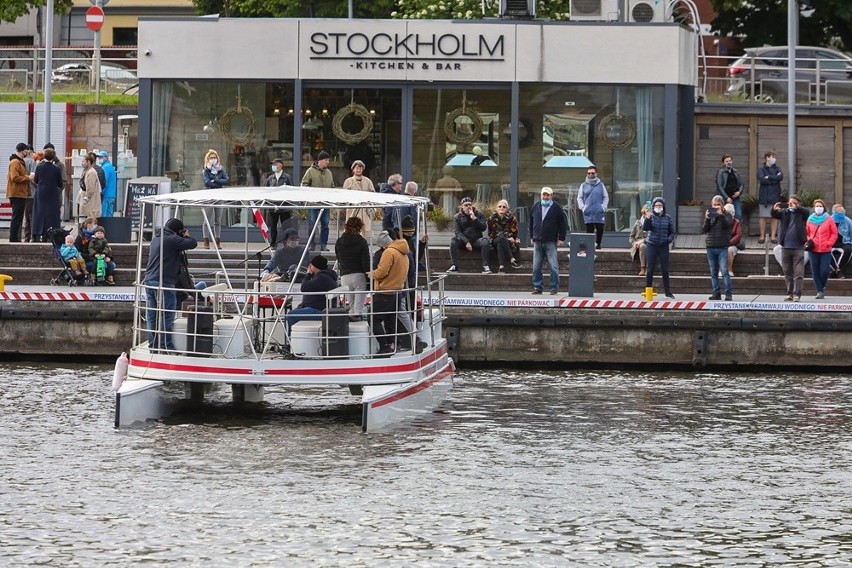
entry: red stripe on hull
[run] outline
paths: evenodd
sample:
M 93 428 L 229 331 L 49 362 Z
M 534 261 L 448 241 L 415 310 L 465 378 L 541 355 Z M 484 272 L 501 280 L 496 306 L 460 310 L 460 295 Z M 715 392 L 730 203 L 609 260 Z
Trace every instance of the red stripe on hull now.
M 401 392 L 375 402 L 369 404 L 373 408 L 379 408 L 406 398 L 424 390 L 439 382 L 449 376 L 453 376 L 452 367 L 448 364 L 444 369 L 431 378 L 415 385 Z

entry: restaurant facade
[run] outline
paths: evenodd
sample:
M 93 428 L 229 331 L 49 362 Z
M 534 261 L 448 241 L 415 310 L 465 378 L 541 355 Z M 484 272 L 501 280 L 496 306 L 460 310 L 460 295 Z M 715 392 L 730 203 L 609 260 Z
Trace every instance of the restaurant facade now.
M 461 198 L 469 196 L 488 212 L 500 198 L 506 198 L 522 219 L 545 185 L 553 188 L 556 200 L 567 206 L 569 230 L 582 230 L 582 217 L 576 209 L 577 190 L 589 164 L 595 164 L 610 193 L 605 244 L 620 245 L 645 201 L 664 195 L 673 215 L 678 195 L 692 194 L 694 101 L 696 78 L 695 35 L 672 22 L 647 24 L 487 20 L 483 21 L 193 18 L 140 20 L 139 30 L 139 175 L 169 176 L 173 192 L 200 189 L 204 155 L 211 147 L 218 152 L 234 185 L 263 185 L 273 158 L 281 158 L 296 184 L 320 151 L 329 152 L 336 186 L 350 176 L 351 161 L 362 159 L 376 188 L 394 172 L 418 183 L 420 191 L 451 216 Z M 248 222 L 244 219 L 225 219 L 230 226 Z

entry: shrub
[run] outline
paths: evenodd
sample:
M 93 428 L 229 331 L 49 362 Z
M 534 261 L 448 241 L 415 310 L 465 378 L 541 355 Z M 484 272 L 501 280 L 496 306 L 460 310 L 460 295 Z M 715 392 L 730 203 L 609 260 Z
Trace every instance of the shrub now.
M 434 223 L 438 231 L 444 231 L 450 228 L 453 220 L 452 216 L 448 215 L 442 207 L 437 206 L 427 213 L 427 220 Z

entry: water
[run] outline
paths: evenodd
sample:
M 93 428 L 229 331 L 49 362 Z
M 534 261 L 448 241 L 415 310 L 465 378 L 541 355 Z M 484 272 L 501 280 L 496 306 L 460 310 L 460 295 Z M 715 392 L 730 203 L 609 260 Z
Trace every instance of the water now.
M 111 368 L 7 365 L 0 383 L 0 457 L 4 482 L 0 487 L 0 565 L 92 566 L 133 564 L 239 566 L 318 565 L 420 566 L 709 565 L 835 565 L 852 563 L 852 478 L 848 471 L 852 446 L 850 377 L 775 376 L 708 374 L 538 373 L 501 370 L 460 372 L 446 409 L 414 425 L 378 435 L 359 434 L 359 410 L 344 391 L 321 396 L 330 409 L 318 406 L 308 392 L 294 398 L 280 389 L 268 394 L 278 408 L 258 416 L 233 415 L 224 404 L 187 419 L 118 431 L 112 429 Z

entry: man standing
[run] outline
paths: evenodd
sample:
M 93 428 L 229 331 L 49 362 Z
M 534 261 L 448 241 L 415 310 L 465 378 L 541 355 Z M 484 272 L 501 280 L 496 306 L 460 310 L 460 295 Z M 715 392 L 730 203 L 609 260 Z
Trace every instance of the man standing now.
M 706 249 L 711 275 L 712 294 L 708 299 L 713 300 L 721 300 L 721 293 L 719 279 L 720 269 L 725 288 L 725 301 L 732 301 L 732 286 L 728 268 L 728 247 L 731 237 L 731 230 L 734 220 L 726 213 L 724 201 L 721 196 L 715 195 L 712 200 L 712 206 L 705 213 L 705 220 L 703 225 L 702 232 L 707 234 L 706 241 Z
M 735 216 L 738 220 L 742 220 L 742 214 L 740 198 L 744 188 L 744 183 L 739 173 L 733 166 L 733 161 L 732 156 L 725 154 L 722 158 L 722 166 L 717 173 L 717 194 L 721 196 L 725 201 L 725 203 L 733 203 L 735 210 Z
M 326 188 L 334 188 L 334 178 L 328 167 L 330 160 L 330 155 L 324 150 L 318 154 L 317 159 L 308 169 L 305 173 L 301 182 L 301 186 L 307 187 Z M 310 211 L 310 223 L 313 231 L 318 218 L 320 218 L 320 243 L 322 251 L 329 251 L 328 246 L 330 215 L 329 209 L 321 209 L 312 208 Z M 315 243 L 313 237 L 308 247 L 313 250 Z M 321 218 L 319 212 L 322 211 Z
M 382 229 L 386 231 L 395 228 L 401 227 L 401 218 L 398 208 L 392 207 L 385 207 L 383 210 Z M 403 187 L 403 179 L 400 173 L 390 174 L 387 184 L 383 184 L 380 188 L 380 193 L 397 195 L 401 194 Z
M 457 272 L 457 262 L 458 249 L 462 247 L 469 251 L 480 250 L 482 262 L 482 274 L 491 274 L 489 265 L 490 241 L 484 234 L 487 229 L 487 221 L 484 215 L 474 208 L 471 198 L 466 197 L 461 199 L 461 211 L 454 216 L 455 236 L 451 239 L 450 248 L 451 265 L 447 272 L 452 273 Z
M 144 285 L 146 289 L 146 318 L 148 343 L 149 349 L 162 349 L 173 352 L 175 348 L 171 335 L 177 307 L 177 297 L 175 289 L 181 262 L 180 252 L 196 248 L 198 244 L 196 239 L 192 237 L 179 219 L 171 218 L 165 224 L 162 230 L 156 232 L 150 244 L 149 257 L 144 277 Z
M 103 150 L 98 153 L 98 162 L 104 174 L 105 182 L 102 193 L 101 214 L 102 217 L 112 217 L 114 212 L 117 193 L 117 173 L 115 168 L 109 159 L 109 155 L 107 151 Z
M 283 223 L 291 218 L 291 212 L 286 209 L 275 208 L 266 210 L 266 217 L 265 221 L 269 230 L 269 242 L 274 251 L 277 247 L 278 224 Z M 272 174 L 266 179 L 266 187 L 273 187 L 288 186 L 292 185 L 292 181 L 289 175 L 284 170 L 284 164 L 282 158 L 276 158 L 271 161 Z
M 25 153 L 30 146 L 22 142 L 17 144 L 15 153 L 11 155 L 8 170 L 6 195 L 12 205 L 12 214 L 9 232 L 9 242 L 20 242 L 20 236 L 27 198 L 31 196 L 30 183 L 35 175 L 30 173 L 24 160 Z
M 26 201 L 25 206 L 23 225 L 24 235 L 24 242 L 31 242 L 32 238 L 32 229 L 31 225 L 32 221 L 33 199 L 36 187 L 34 179 L 30 181 L 30 194 Z M 34 152 L 32 146 L 29 146 L 25 152 L 24 159 L 29 173 L 34 175 L 37 164 L 33 156 Z
M 552 199 L 552 189 L 548 187 L 543 187 L 540 194 L 541 200 L 533 205 L 530 218 L 530 234 L 534 249 L 532 282 L 534 287 L 532 294 L 538 295 L 543 293 L 543 279 L 542 268 L 545 256 L 551 271 L 549 283 L 551 296 L 557 294 L 559 285 L 559 269 L 557 247 L 564 243 L 566 236 L 566 220 L 561 206 Z
M 383 231 L 377 235 L 376 243 L 382 250 L 377 267 L 371 272 L 374 292 L 372 303 L 372 328 L 379 345 L 378 354 L 388 355 L 394 352 L 394 343 L 398 350 L 406 350 L 411 348 L 410 336 L 401 331 L 406 328 L 400 320 L 400 293 L 406 286 L 409 270 L 409 248 L 406 240 L 397 238 L 394 230 L 394 237 Z
M 778 239 L 781 247 L 781 263 L 787 288 L 787 295 L 783 300 L 799 302 L 801 296 L 804 273 L 804 244 L 807 239 L 806 232 L 806 226 L 809 213 L 807 208 L 801 207 L 799 198 L 794 195 L 789 197 L 786 208 L 781 202 L 775 204 L 771 212 L 772 218 L 780 220 L 779 225 Z

